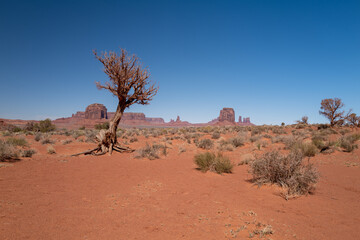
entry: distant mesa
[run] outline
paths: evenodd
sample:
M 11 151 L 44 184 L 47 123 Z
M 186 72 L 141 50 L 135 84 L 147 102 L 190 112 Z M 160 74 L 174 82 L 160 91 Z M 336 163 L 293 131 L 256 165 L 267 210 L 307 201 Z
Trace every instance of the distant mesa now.
M 119 125 L 124 127 L 127 126 L 152 126 L 175 127 L 196 126 L 219 125 L 254 125 L 250 122 L 250 118 L 242 118 L 240 115 L 238 122 L 235 122 L 235 112 L 233 108 L 223 108 L 220 112 L 219 117 L 207 123 L 201 123 L 193 124 L 186 121 L 182 121 L 178 115 L 176 120 L 171 119 L 170 122 L 165 122 L 163 118 L 152 118 L 146 117 L 144 113 L 136 113 L 128 112 L 124 113 L 121 120 Z M 75 128 L 83 126 L 93 128 L 95 124 L 102 123 L 108 121 L 114 117 L 115 113 L 113 112 L 107 112 L 107 108 L 103 104 L 95 103 L 86 107 L 85 112 L 78 111 L 69 118 L 64 118 L 56 119 L 54 122 L 58 127 Z
M 243 116 L 239 116 L 238 121 L 239 122 L 235 122 L 235 112 L 233 108 L 223 108 L 220 112 L 220 114 L 218 118 L 214 119 L 207 124 L 214 125 L 242 125 L 240 126 L 249 125 L 253 125 L 250 121 L 250 117 L 244 118 L 241 117 Z
M 222 122 L 227 121 L 231 123 L 234 123 L 235 121 L 235 113 L 234 109 L 230 108 L 223 108 L 220 112 L 219 121 Z

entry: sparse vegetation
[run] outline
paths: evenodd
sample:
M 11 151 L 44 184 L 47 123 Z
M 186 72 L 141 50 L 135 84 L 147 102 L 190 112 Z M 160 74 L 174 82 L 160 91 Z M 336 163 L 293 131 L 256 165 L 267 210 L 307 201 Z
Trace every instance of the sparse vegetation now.
M 346 152 L 352 152 L 353 150 L 358 148 L 358 146 L 355 142 L 359 140 L 360 140 L 360 134 L 352 134 L 350 135 L 344 136 L 339 139 L 338 141 L 339 145 L 345 153 Z
M 220 174 L 223 173 L 231 173 L 232 171 L 233 165 L 230 160 L 226 157 L 219 153 L 216 155 L 213 153 L 207 152 L 205 153 L 197 154 L 194 159 L 194 161 L 201 171 L 205 172 L 209 171 L 209 170 Z
M 202 140 L 197 140 L 199 141 L 195 142 L 197 147 L 204 149 L 210 149 L 212 148 L 214 143 L 213 142 L 211 139 L 200 139 Z
M 23 147 L 28 146 L 28 142 L 24 139 L 26 138 L 19 138 L 12 137 L 8 138 L 6 142 L 11 145 L 15 146 L 19 146 Z
M 33 149 L 27 149 L 22 151 L 21 152 L 21 157 L 27 157 L 31 158 L 34 153 L 35 155 L 36 151 Z
M 266 153 L 262 156 L 255 159 L 250 165 L 250 172 L 253 176 L 253 180 L 256 184 L 260 185 L 268 183 L 275 184 L 287 188 L 287 192 L 285 196 L 287 197 L 295 195 L 301 195 L 310 193 L 313 189 L 318 180 L 319 175 L 315 167 L 311 163 L 303 164 L 303 155 L 301 151 L 294 151 L 287 155 L 282 155 L 276 151 Z
M 100 123 L 95 125 L 95 129 L 100 130 L 102 129 L 107 130 L 109 129 L 109 122 L 104 122 L 106 123 Z
M 56 154 L 56 150 L 55 149 L 52 145 L 48 145 L 47 148 L 47 153 L 50 154 Z
M 157 144 L 150 145 L 147 143 L 146 142 L 146 146 L 137 150 L 138 156 L 137 154 L 136 158 L 147 158 L 151 160 L 157 159 L 160 158 L 159 153 L 160 149 L 163 149 L 164 147 L 163 145 Z
M 0 161 L 10 161 L 18 158 L 18 152 L 14 146 L 8 143 L 1 140 L 0 141 Z

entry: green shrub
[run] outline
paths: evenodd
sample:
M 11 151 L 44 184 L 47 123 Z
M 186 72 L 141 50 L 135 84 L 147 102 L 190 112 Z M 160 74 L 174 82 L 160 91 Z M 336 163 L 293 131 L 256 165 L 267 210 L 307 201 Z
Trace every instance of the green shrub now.
M 50 119 L 47 119 L 43 120 L 38 123 L 34 123 L 32 127 L 33 129 L 33 131 L 48 132 L 54 131 L 56 128 L 57 127 L 53 124 L 52 123 Z
M 24 139 L 26 138 L 17 138 L 11 137 L 9 138 L 8 138 L 6 142 L 11 145 L 16 146 L 22 146 L 20 147 L 28 146 L 28 144 L 26 140 Z
M 303 158 L 304 156 L 301 151 L 294 151 L 287 155 L 282 155 L 276 151 L 266 153 L 262 156 L 255 159 L 250 165 L 250 172 L 253 176 L 253 181 L 260 185 L 268 183 L 275 184 L 287 188 L 287 192 L 286 197 L 293 195 L 301 195 L 310 193 L 313 189 L 318 180 L 319 175 L 315 167 L 311 163 L 303 164 Z
M 18 152 L 14 146 L 1 140 L 0 141 L 0 161 L 6 161 L 16 159 L 18 158 Z
M 64 145 L 72 143 L 72 140 L 68 139 L 67 140 L 63 140 L 62 143 Z
M 109 122 L 107 122 L 103 123 L 102 124 L 100 123 L 95 125 L 95 129 L 99 130 L 104 129 L 105 130 L 109 129 Z
M 206 152 L 207 153 L 203 153 L 195 155 L 194 161 L 195 163 L 201 171 L 205 172 L 210 170 L 211 171 L 221 174 L 222 173 L 231 173 L 232 171 L 233 165 L 230 160 L 226 157 L 225 157 L 220 153 L 219 152 L 216 156 L 214 153 Z
M 210 139 L 202 139 L 200 140 L 196 142 L 195 142 L 197 147 L 199 148 L 206 149 L 211 149 L 213 146 L 213 141 Z

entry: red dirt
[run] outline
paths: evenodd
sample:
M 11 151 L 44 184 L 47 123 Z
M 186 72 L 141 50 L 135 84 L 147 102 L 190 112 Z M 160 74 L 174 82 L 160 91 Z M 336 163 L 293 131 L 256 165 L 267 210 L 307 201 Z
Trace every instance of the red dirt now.
M 232 239 L 236 234 L 236 239 L 247 239 L 259 223 L 271 225 L 274 233 L 265 238 L 278 239 L 358 239 L 360 222 L 360 150 L 356 149 L 353 153 L 336 152 L 330 155 L 318 155 L 313 158 L 322 176 L 314 194 L 286 201 L 278 195 L 282 190 L 275 186 L 264 186 L 259 188 L 248 182 L 251 176 L 247 173 L 248 165 L 235 166 L 233 174 L 219 175 L 211 172 L 203 173 L 195 169 L 193 161 L 194 154 L 201 151 L 193 145 L 186 145 L 186 152 L 178 154 L 178 146 L 184 143 L 174 140 L 168 155 L 156 160 L 134 158 L 135 153 L 115 154 L 98 157 L 89 156 L 71 157 L 67 155 L 91 148 L 94 144 L 75 142 L 64 146 L 58 141 L 54 145 L 57 155 L 46 155 L 46 146 L 34 141 L 32 136 L 27 136 L 28 141 L 38 152 L 33 158 L 11 163 L 2 163 L 0 170 L 0 239 Z M 233 162 L 238 162 L 242 153 L 255 152 L 253 146 L 249 144 L 226 154 Z M 137 148 L 152 140 L 138 137 L 139 142 L 132 143 L 131 147 Z M 72 137 L 52 136 L 60 140 Z

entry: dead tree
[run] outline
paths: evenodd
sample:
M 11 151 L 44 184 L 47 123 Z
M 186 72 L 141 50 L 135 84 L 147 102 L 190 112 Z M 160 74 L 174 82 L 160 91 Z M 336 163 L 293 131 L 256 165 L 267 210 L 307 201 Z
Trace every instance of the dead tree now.
M 99 54 L 94 50 L 93 52 L 95 56 L 104 66 L 104 72 L 108 75 L 109 79 L 104 85 L 96 81 L 96 85 L 99 90 L 104 89 L 108 90 L 117 98 L 118 102 L 117 108 L 114 116 L 110 122 L 108 130 L 101 130 L 97 136 L 98 146 L 97 148 L 73 155 L 74 156 L 84 154 L 101 155 L 108 152 L 110 156 L 113 150 L 120 152 L 129 151 L 133 151 L 132 149 L 120 146 L 117 140 L 116 131 L 122 117 L 124 110 L 134 104 L 140 104 L 145 105 L 149 103 L 156 94 L 159 88 L 149 82 L 149 71 L 145 68 L 143 68 L 138 57 L 134 55 L 129 55 L 123 48 L 119 54 L 112 51 Z
M 321 102 L 321 110 L 323 110 L 324 111 L 319 111 L 319 114 L 323 115 L 327 118 L 328 118 L 330 122 L 330 126 L 332 127 L 336 125 L 340 125 L 344 124 L 345 120 L 346 119 L 347 119 L 351 112 L 351 110 L 350 109 L 349 113 L 345 114 L 345 111 L 341 109 L 345 106 L 341 99 L 337 98 L 333 98 L 335 99 L 323 99 Z

